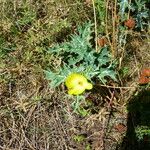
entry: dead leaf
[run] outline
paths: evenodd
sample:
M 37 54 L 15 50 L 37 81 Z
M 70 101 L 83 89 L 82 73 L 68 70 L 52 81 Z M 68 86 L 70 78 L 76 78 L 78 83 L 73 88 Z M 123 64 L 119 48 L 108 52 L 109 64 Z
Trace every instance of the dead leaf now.
M 140 79 L 139 80 L 139 84 L 146 84 L 150 82 L 150 68 L 144 68 L 141 72 Z

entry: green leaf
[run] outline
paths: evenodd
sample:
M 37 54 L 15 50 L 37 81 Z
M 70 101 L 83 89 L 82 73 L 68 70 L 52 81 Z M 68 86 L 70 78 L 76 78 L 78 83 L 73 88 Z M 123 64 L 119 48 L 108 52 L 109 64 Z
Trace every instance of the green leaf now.
M 99 55 L 98 56 L 98 61 L 100 66 L 106 65 L 107 63 L 111 61 L 110 55 L 108 51 L 108 47 L 104 47 L 101 51 Z
M 85 136 L 83 135 L 75 135 L 74 138 L 75 141 L 78 142 L 83 142 L 85 140 Z
M 46 79 L 51 81 L 50 84 L 51 87 L 54 88 L 58 86 L 62 83 L 63 83 L 66 77 L 64 77 L 66 76 L 62 74 L 62 75 L 57 74 L 51 71 L 44 71 L 46 76 Z
M 103 83 L 105 83 L 108 81 L 104 78 L 106 77 L 109 77 L 115 81 L 117 81 L 116 76 L 116 74 L 114 70 L 104 69 L 106 68 L 101 68 L 100 71 L 100 75 L 99 73 L 98 77 Z

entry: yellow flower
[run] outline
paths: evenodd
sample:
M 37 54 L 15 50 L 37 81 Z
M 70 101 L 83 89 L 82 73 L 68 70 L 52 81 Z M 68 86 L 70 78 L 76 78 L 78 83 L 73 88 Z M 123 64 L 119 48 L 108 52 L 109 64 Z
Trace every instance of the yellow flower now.
M 78 73 L 73 73 L 69 75 L 66 79 L 65 84 L 68 89 L 68 94 L 73 95 L 78 95 L 83 93 L 86 89 L 89 90 L 93 88 L 93 85 L 87 81 L 87 79 L 82 75 Z

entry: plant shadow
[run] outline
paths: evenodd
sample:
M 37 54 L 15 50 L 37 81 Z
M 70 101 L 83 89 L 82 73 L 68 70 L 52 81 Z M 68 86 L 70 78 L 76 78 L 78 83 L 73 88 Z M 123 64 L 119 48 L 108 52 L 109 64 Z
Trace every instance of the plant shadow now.
M 117 146 L 116 150 L 150 150 L 150 89 L 148 90 L 143 90 L 139 92 L 138 93 L 138 94 L 135 93 L 133 97 L 129 100 L 129 102 L 127 106 L 128 113 L 127 124 L 127 129 L 126 134 L 121 144 Z

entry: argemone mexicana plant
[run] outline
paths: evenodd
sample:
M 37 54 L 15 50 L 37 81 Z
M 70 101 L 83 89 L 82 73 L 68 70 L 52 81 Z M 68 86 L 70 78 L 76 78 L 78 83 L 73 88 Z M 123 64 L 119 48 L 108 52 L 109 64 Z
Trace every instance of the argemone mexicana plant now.
M 50 85 L 53 89 L 54 88 L 65 82 L 68 89 L 68 93 L 71 94 L 77 95 L 82 93 L 87 89 L 92 89 L 92 85 L 86 81 L 90 81 L 94 83 L 93 77 L 99 79 L 99 82 L 106 83 L 108 78 L 110 78 L 116 81 L 115 63 L 112 60 L 111 56 L 109 52 L 109 47 L 107 46 L 101 48 L 100 47 L 98 52 L 95 52 L 95 50 L 92 45 L 92 38 L 91 34 L 93 33 L 92 27 L 94 26 L 89 22 L 85 23 L 83 27 L 78 27 L 78 32 L 73 35 L 71 35 L 71 39 L 69 42 L 65 42 L 60 44 L 57 44 L 51 48 L 48 49 L 48 52 L 55 56 L 59 57 L 62 61 L 61 62 L 62 66 L 61 64 L 56 70 L 56 68 L 52 68 L 48 70 L 45 71 L 46 77 L 46 79 L 50 80 Z M 71 87 L 71 86 L 76 83 L 72 83 L 76 81 L 78 85 L 77 87 L 79 88 Z M 78 81 L 82 82 L 83 86 L 79 86 Z

